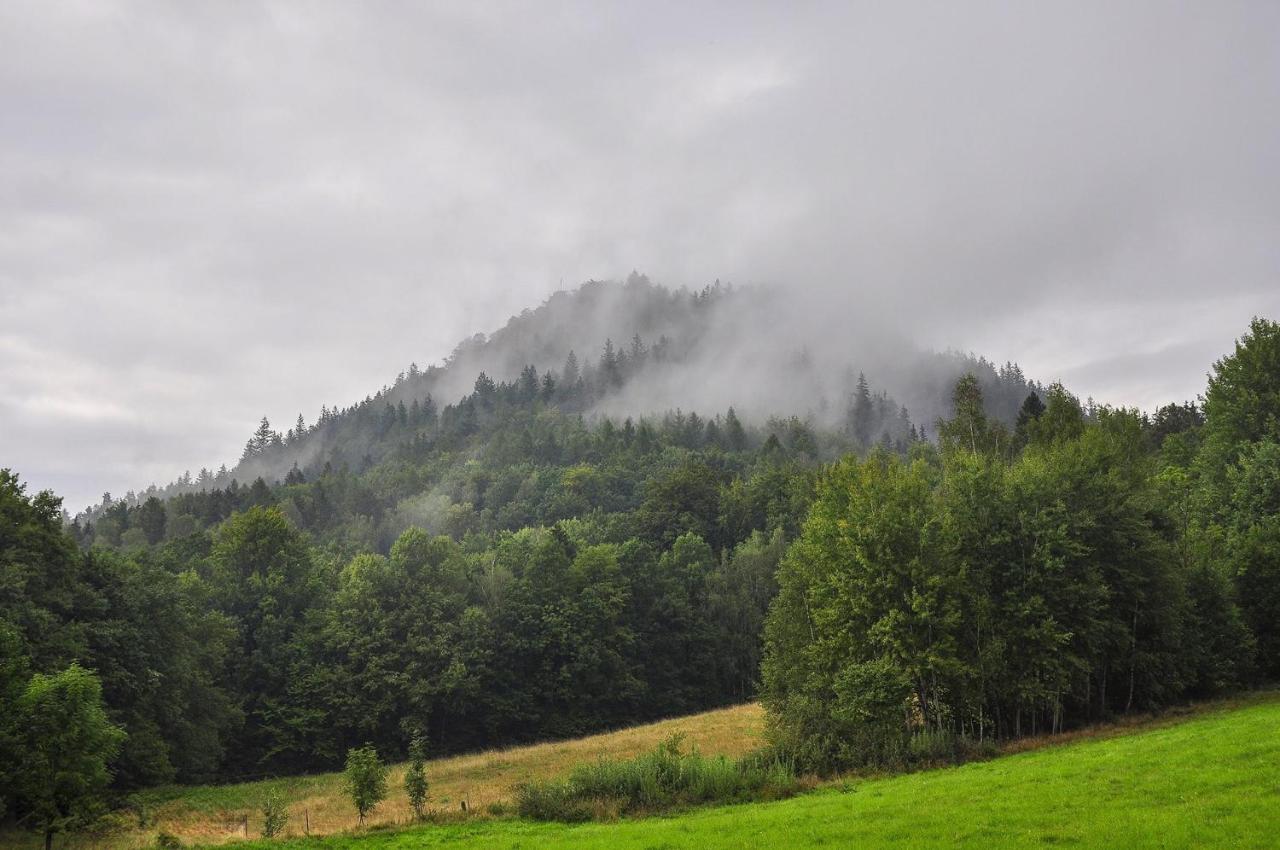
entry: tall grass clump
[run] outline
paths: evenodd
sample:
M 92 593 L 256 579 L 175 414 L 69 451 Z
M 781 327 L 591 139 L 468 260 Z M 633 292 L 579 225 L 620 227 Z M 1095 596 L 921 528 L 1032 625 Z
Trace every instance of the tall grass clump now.
M 782 798 L 794 794 L 800 786 L 789 763 L 762 754 L 734 760 L 723 756 L 705 757 L 696 750 L 685 751 L 681 735 L 674 735 L 649 752 L 630 760 L 603 760 L 577 766 L 564 781 L 531 782 L 518 789 L 517 806 L 520 815 L 535 820 L 581 821 L 594 818 L 654 811 L 712 802 L 723 803 Z

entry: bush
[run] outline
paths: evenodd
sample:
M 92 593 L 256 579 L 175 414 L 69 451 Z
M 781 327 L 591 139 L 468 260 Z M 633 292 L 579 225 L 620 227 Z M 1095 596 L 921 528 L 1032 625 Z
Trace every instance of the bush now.
M 521 816 L 536 820 L 582 821 L 712 802 L 734 802 L 785 797 L 797 792 L 799 784 L 789 763 L 759 753 L 736 761 L 721 756 L 706 758 L 696 751 L 684 752 L 680 735 L 671 737 L 652 752 L 627 761 L 605 760 L 577 766 L 565 781 L 531 782 L 519 789 L 516 806 Z
M 285 827 L 289 819 L 287 808 L 278 794 L 272 793 L 267 796 L 262 805 L 263 820 L 262 835 L 267 838 L 272 838 L 281 833 Z
M 567 782 L 542 782 L 534 781 L 521 785 L 517 790 L 517 810 L 520 816 L 533 820 L 546 821 L 583 822 L 591 819 L 592 811 L 588 803 L 574 798 L 572 790 Z

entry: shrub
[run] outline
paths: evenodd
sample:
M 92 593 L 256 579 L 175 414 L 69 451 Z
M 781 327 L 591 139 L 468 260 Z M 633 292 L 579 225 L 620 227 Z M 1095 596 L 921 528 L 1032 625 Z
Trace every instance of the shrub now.
M 588 803 L 574 798 L 571 788 L 567 782 L 544 781 L 532 781 L 518 787 L 516 804 L 519 815 L 532 820 L 549 821 L 580 822 L 590 820 L 592 815 L 591 807 Z
M 263 822 L 262 835 L 267 838 L 272 838 L 281 833 L 285 827 L 289 819 L 287 808 L 279 795 L 271 792 L 265 799 L 262 805 Z
M 684 752 L 680 735 L 671 737 L 652 752 L 627 761 L 603 760 L 577 766 L 566 780 L 528 783 L 519 790 L 516 805 L 521 816 L 537 820 L 579 821 L 712 802 L 729 802 L 786 797 L 796 792 L 799 785 L 789 764 L 760 753 L 736 761 L 720 756 L 708 758 L 695 751 Z

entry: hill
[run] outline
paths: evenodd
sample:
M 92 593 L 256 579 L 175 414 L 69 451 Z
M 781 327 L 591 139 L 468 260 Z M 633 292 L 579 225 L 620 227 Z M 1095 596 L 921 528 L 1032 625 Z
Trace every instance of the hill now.
M 425 767 L 430 781 L 429 808 L 435 816 L 460 816 L 463 800 L 474 815 L 487 816 L 492 803 L 511 803 L 513 789 L 521 782 L 563 776 L 575 765 L 601 758 L 629 758 L 649 750 L 675 733 L 684 736 L 684 742 L 706 754 L 741 755 L 762 744 L 763 711 L 758 704 L 751 703 L 569 740 L 467 754 L 430 760 Z M 260 834 L 262 801 L 272 792 L 281 796 L 291 814 L 286 836 L 302 835 L 306 824 L 314 836 L 355 829 L 357 817 L 343 791 L 339 772 L 222 785 L 157 787 L 140 793 L 134 799 L 146 814 L 147 825 L 91 838 L 92 845 L 103 850 L 150 847 L 159 832 L 170 833 L 187 844 L 237 842 L 246 823 L 251 836 Z M 372 828 L 407 824 L 412 815 L 403 788 L 404 763 L 390 768 L 389 795 L 368 820 Z M 0 831 L 0 845 L 11 847 L 39 846 L 39 837 L 26 833 Z
M 152 497 L 164 499 L 244 487 L 261 478 L 268 487 L 315 479 L 327 469 L 347 469 L 362 475 L 380 466 L 402 463 L 409 445 L 418 460 L 450 465 L 486 452 L 524 407 L 573 418 L 647 421 L 656 428 L 694 413 L 699 428 L 721 427 L 730 408 L 747 427 L 747 444 L 758 448 L 772 433 L 785 440 L 793 417 L 815 433 L 815 449 L 826 459 L 879 444 L 901 447 L 950 412 L 950 394 L 957 378 L 968 372 L 979 377 L 991 416 L 1011 425 L 1027 393 L 1040 388 L 1011 363 L 999 367 L 975 355 L 927 352 L 851 317 L 831 315 L 764 289 L 737 289 L 717 283 L 700 291 L 670 290 L 634 273 L 625 283 L 592 281 L 512 317 L 500 330 L 463 339 L 443 362 L 421 369 L 414 363 L 391 383 L 349 406 L 324 406 L 310 424 L 302 414 L 284 430 L 274 429 L 265 417 L 238 460 L 107 500 L 77 517 L 78 526 L 95 527 L 84 539 L 111 544 L 147 542 L 145 535 L 124 536 L 134 525 L 127 514 Z M 217 516 L 185 504 L 166 512 L 181 534 L 207 527 Z M 509 384 L 515 404 L 498 417 L 475 414 L 491 386 L 501 394 Z M 545 454 L 527 453 L 526 459 L 546 459 Z M 707 435 L 688 438 L 700 444 Z
M 1274 692 L 1199 716 L 1117 737 L 1084 740 L 957 767 L 840 784 L 792 800 L 694 811 L 675 817 L 572 826 L 509 821 L 421 827 L 401 832 L 370 832 L 321 839 L 236 845 L 243 848 L 389 850 L 414 847 L 491 848 L 813 847 L 905 848 L 909 847 L 1014 848 L 1043 845 L 1066 845 L 1094 848 L 1271 848 L 1280 829 L 1280 736 L 1280 696 Z

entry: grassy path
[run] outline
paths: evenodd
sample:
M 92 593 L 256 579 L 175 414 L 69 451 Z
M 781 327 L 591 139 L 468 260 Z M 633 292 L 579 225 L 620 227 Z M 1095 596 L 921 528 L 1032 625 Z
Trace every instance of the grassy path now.
M 1012 848 L 1051 846 L 1126 848 L 1275 848 L 1280 846 L 1280 696 L 1272 692 L 1236 708 L 1218 710 L 1126 735 L 1074 742 L 964 766 L 852 783 L 782 802 L 700 810 L 673 817 L 576 826 L 494 821 L 247 845 L 282 850 L 404 850 L 421 847 L 478 848 L 700 848 L 792 847 L 921 848 L 925 847 Z

